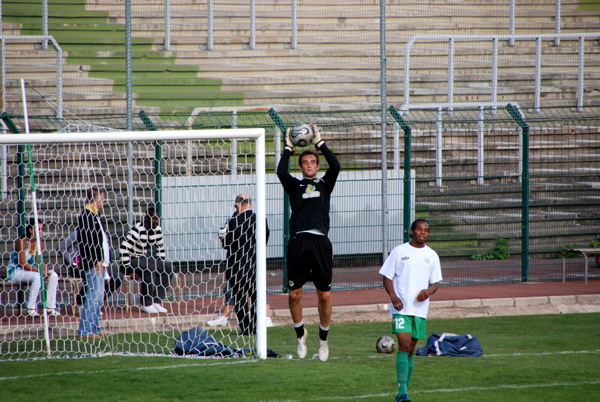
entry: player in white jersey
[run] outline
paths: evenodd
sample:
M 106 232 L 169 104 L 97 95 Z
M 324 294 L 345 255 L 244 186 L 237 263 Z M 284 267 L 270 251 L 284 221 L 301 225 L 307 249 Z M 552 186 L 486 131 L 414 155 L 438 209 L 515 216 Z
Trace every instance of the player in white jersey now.
M 411 377 L 414 365 L 414 352 L 418 338 L 426 338 L 426 321 L 429 304 L 429 298 L 438 288 L 438 284 L 442 279 L 440 263 L 437 253 L 424 243 L 429 235 L 429 223 L 424 219 L 417 219 L 412 223 L 410 231 L 411 241 L 394 248 L 386 260 L 379 272 L 383 277 L 383 285 L 390 298 L 390 314 L 393 318 L 392 332 L 396 334 L 398 339 L 398 353 L 396 361 L 397 375 L 399 392 L 396 398 L 396 402 L 403 402 L 410 401 L 407 394 L 407 387 Z

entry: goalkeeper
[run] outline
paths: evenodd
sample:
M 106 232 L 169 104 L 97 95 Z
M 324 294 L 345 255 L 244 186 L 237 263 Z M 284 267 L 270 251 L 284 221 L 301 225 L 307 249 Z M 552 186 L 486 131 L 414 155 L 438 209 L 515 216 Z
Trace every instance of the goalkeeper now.
M 288 173 L 289 162 L 294 146 L 290 139 L 291 128 L 287 130 L 285 140 L 286 144 L 284 152 L 277 169 L 277 175 L 290 199 L 291 208 L 290 227 L 290 238 L 286 255 L 289 295 L 289 305 L 297 338 L 297 352 L 300 359 L 305 358 L 307 351 L 306 341 L 308 333 L 304 327 L 301 298 L 303 285 L 311 280 L 317 289 L 319 317 L 320 319 L 318 356 L 321 361 L 326 361 L 329 355 L 328 336 L 332 305 L 331 297 L 332 271 L 332 245 L 327 236 L 329 229 L 330 198 L 340 171 L 340 164 L 332 151 L 328 149 L 321 137 L 320 130 L 315 124 L 311 123 L 314 135 L 312 141 L 316 150 L 321 150 L 330 167 L 321 179 L 316 177 L 320 167 L 318 154 L 311 150 L 304 151 L 299 158 L 299 165 L 304 179 L 299 180 Z
M 225 276 L 231 288 L 235 309 L 242 335 L 254 335 L 256 331 L 256 306 L 257 302 L 256 291 L 256 214 L 252 211 L 251 198 L 246 194 L 239 194 L 235 200 L 236 213 L 220 228 L 219 235 L 223 248 L 227 250 L 227 267 Z M 268 223 L 266 229 L 266 242 L 268 242 L 269 234 Z M 250 298 L 250 307 L 247 303 Z

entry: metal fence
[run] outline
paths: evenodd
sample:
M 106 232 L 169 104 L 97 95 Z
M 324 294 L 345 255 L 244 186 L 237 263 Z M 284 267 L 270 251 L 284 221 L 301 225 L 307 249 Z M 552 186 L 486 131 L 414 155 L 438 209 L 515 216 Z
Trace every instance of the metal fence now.
M 338 157 L 347 176 L 340 180 L 334 193 L 331 236 L 334 242 L 335 290 L 381 286 L 377 272 L 385 254 L 384 242 L 389 250 L 406 239 L 405 205 L 411 205 L 409 218 L 426 217 L 432 228 L 429 243 L 442 257 L 445 285 L 507 282 L 560 280 L 562 276 L 562 257 L 569 248 L 596 246 L 600 229 L 600 108 L 540 108 L 539 112 L 514 108 L 512 116 L 505 107 L 459 108 L 455 103 L 452 110 L 444 107 L 399 111 L 392 107 L 385 117 L 388 192 L 382 197 L 381 140 L 381 110 L 321 112 L 281 112 L 276 115 L 287 125 L 299 122 L 313 121 L 322 126 L 325 140 Z M 267 173 L 273 174 L 281 152 L 281 131 L 269 111 L 223 110 L 197 114 L 192 124 L 194 128 L 264 127 L 267 131 Z M 165 118 L 161 116 L 136 117 L 134 129 L 184 129 L 190 127 L 189 114 Z M 281 291 L 284 263 L 282 250 L 271 250 L 269 284 L 271 291 Z M 226 143 L 227 152 L 220 162 L 232 174 L 244 175 L 244 159 L 235 160 L 235 143 Z M 269 247 L 282 247 L 286 244 L 283 212 L 272 210 L 269 217 L 274 223 L 272 236 L 279 237 Z M 36 131 L 57 131 L 65 121 L 48 118 L 29 118 Z M 120 129 L 127 127 L 125 115 L 94 118 L 93 125 Z M 583 278 L 583 258 L 568 259 L 567 276 L 570 280 Z M 2 163 L 8 165 L 8 177 L 14 176 L 16 159 L 11 147 Z M 406 199 L 404 194 L 403 169 L 415 172 Z M 170 176 L 170 168 L 163 163 L 159 175 Z M 599 277 L 600 271 L 591 269 L 590 278 Z M 12 119 L 19 128 L 23 121 L 18 116 Z M 2 202 L 8 209 L 14 200 L 6 199 Z M 151 163 L 155 155 L 147 155 L 145 163 Z M 291 172 L 298 171 L 292 159 Z M 324 161 L 320 171 L 328 167 Z

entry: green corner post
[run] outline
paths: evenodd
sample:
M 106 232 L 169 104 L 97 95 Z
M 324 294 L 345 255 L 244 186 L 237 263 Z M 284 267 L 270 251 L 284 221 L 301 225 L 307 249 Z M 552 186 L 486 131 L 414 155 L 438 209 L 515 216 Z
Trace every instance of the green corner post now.
M 284 245 L 283 250 L 283 282 L 282 289 L 283 293 L 288 293 L 287 278 L 287 258 L 286 260 L 289 235 L 290 204 L 289 197 L 285 191 L 284 192 L 283 208 L 284 216 L 283 241 Z M 287 132 L 287 127 L 274 109 L 270 108 L 268 112 L 270 117 L 285 136 L 286 130 Z M 288 173 L 289 171 L 289 163 L 288 165 Z M 285 141 L 285 137 L 283 140 Z
M 529 190 L 529 126 L 525 121 L 520 111 L 509 103 L 506 108 L 510 115 L 517 123 L 522 130 L 523 161 L 522 162 L 522 218 L 521 222 L 522 226 L 522 233 L 521 246 L 522 250 L 521 257 L 522 255 L 521 282 L 528 282 L 529 276 Z
M 410 216 L 411 194 L 411 129 L 407 122 L 402 117 L 395 107 L 392 104 L 388 109 L 392 116 L 403 130 L 404 132 L 404 172 L 403 183 L 404 187 L 403 202 L 403 238 L 404 242 L 410 242 Z
M 154 167 L 155 177 L 154 200 L 156 211 L 159 215 L 162 222 L 162 141 L 155 141 L 154 148 L 155 154 Z M 156 126 L 151 120 L 144 110 L 141 110 L 139 114 L 140 118 L 146 127 L 150 131 L 158 131 Z

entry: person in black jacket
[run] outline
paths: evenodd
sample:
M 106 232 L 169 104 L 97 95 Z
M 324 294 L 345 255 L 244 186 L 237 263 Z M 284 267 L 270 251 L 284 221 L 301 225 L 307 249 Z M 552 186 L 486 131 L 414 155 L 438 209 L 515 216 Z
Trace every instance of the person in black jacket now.
M 327 339 L 332 305 L 330 292 L 332 280 L 332 246 L 327 236 L 330 222 L 329 214 L 330 206 L 330 198 L 340 171 L 340 164 L 332 151 L 328 149 L 321 137 L 319 127 L 311 123 L 314 135 L 312 141 L 316 150 L 321 150 L 329 165 L 329 169 L 321 179 L 316 178 L 320 167 L 318 154 L 311 150 L 304 151 L 299 158 L 299 165 L 304 179 L 298 180 L 288 173 L 289 160 L 294 147 L 290 139 L 291 128 L 287 130 L 285 150 L 277 169 L 277 175 L 290 199 L 291 208 L 290 231 L 287 254 L 287 268 L 290 310 L 297 336 L 297 352 L 300 359 L 304 358 L 307 352 L 306 339 L 308 334 L 303 324 L 301 295 L 303 285 L 309 281 L 313 282 L 317 290 L 320 322 L 318 355 L 321 362 L 328 359 L 329 351 Z
M 103 335 L 99 325 L 100 311 L 104 298 L 104 272 L 110 263 L 108 234 L 102 224 L 99 213 L 103 206 L 106 193 L 96 187 L 88 189 L 86 196 L 87 203 L 84 210 L 78 217 L 77 238 L 80 256 L 80 267 L 84 271 L 86 286 L 85 300 L 82 310 L 78 333 L 79 337 L 96 338 L 102 338 Z
M 227 250 L 227 267 L 225 276 L 231 288 L 235 309 L 242 335 L 254 335 L 256 331 L 257 318 L 256 311 L 256 304 L 257 300 L 256 293 L 256 214 L 252 211 L 251 198 L 246 194 L 239 194 L 235 200 L 235 213 L 218 232 L 223 248 Z M 267 224 L 266 231 L 266 242 L 268 242 L 269 230 Z

